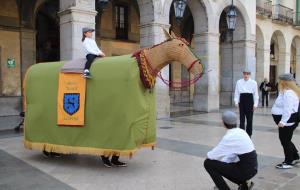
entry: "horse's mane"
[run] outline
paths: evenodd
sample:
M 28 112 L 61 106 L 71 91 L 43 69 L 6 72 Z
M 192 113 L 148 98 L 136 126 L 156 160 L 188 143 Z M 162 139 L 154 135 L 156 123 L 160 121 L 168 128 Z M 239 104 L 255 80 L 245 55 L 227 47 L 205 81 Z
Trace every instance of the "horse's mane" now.
M 146 49 L 151 49 L 161 45 L 165 43 L 166 42 L 171 41 L 175 39 L 177 39 L 181 41 L 185 44 L 190 47 L 190 43 L 184 38 L 178 37 L 175 38 L 174 37 L 170 38 L 158 44 L 156 44 L 152 46 L 149 48 Z

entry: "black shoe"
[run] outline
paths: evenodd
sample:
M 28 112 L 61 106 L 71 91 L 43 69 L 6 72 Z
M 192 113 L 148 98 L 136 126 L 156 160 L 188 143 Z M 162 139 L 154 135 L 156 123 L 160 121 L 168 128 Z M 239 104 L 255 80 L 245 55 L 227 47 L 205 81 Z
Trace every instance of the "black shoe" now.
M 113 155 L 111 161 L 112 165 L 119 167 L 125 167 L 128 165 L 126 163 L 119 161 L 119 156 Z
M 253 188 L 254 184 L 252 181 L 247 181 L 246 183 L 239 185 L 239 186 L 238 190 L 251 190 Z
M 118 160 L 110 162 L 112 163 L 112 165 L 119 167 L 126 167 L 127 165 L 127 163 L 121 162 Z
M 110 168 L 112 167 L 112 165 L 109 159 L 109 157 L 101 156 L 102 161 L 104 166 Z
M 61 154 L 53 152 L 52 152 L 49 154 L 53 157 L 54 157 L 58 158 L 61 157 Z
M 44 150 L 43 152 L 43 156 L 46 158 L 49 158 L 51 156 L 50 152 L 48 152 Z

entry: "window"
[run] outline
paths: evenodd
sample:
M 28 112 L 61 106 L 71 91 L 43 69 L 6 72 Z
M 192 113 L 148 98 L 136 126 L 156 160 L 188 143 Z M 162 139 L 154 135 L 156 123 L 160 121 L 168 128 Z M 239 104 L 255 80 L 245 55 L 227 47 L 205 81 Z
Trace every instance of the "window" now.
M 128 7 L 123 5 L 116 5 L 115 8 L 115 16 L 116 34 L 116 38 L 119 39 L 128 39 Z

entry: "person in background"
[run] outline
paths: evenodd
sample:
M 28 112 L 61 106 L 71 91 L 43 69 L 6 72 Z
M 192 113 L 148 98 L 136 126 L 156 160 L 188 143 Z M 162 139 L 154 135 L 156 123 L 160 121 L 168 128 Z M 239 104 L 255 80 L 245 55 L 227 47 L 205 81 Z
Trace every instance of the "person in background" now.
M 292 141 L 293 133 L 299 123 L 298 114 L 298 110 L 300 94 L 300 90 L 296 83 L 294 78 L 292 74 L 284 74 L 279 76 L 279 81 L 278 86 L 279 90 L 279 94 L 273 106 L 271 111 L 274 121 L 278 127 L 279 133 L 279 138 L 284 151 L 285 158 L 283 162 L 276 165 L 276 168 L 281 169 L 288 169 L 293 168 L 293 166 L 299 162 L 299 156 L 298 151 Z
M 259 88 L 262 93 L 262 107 L 264 107 L 264 103 L 266 99 L 266 107 L 268 107 L 268 104 L 269 92 L 271 89 L 271 85 L 268 81 L 266 77 L 263 82 L 261 84 Z
M 246 117 L 247 121 L 246 131 L 251 138 L 252 134 L 252 128 L 253 114 L 258 105 L 259 98 L 257 84 L 257 81 L 250 79 L 251 71 L 247 69 L 243 69 L 243 78 L 237 81 L 236 85 L 235 90 L 234 100 L 236 107 L 239 107 L 240 117 L 240 128 L 245 130 L 245 119 Z
M 82 30 L 83 34 L 82 41 L 84 49 L 85 49 L 87 62 L 86 63 L 84 68 L 83 75 L 86 78 L 91 78 L 90 69 L 91 66 L 93 62 L 96 57 L 104 57 L 105 55 L 98 47 L 95 41 L 92 37 L 93 35 L 94 29 L 90 28 L 83 28 Z
M 218 144 L 217 146 L 207 153 L 207 158 L 204 162 L 204 166 L 206 170 L 209 174 L 216 185 L 215 189 L 226 190 L 230 190 L 227 184 L 223 178 L 224 177 L 236 184 L 239 185 L 239 190 L 247 190 L 253 187 L 254 183 L 249 180 L 255 176 L 257 172 L 258 163 L 257 162 L 257 155 L 253 144 L 250 138 L 245 131 L 237 127 L 237 117 L 235 113 L 231 111 L 225 111 L 222 116 L 224 126 L 227 130 L 226 134 Z

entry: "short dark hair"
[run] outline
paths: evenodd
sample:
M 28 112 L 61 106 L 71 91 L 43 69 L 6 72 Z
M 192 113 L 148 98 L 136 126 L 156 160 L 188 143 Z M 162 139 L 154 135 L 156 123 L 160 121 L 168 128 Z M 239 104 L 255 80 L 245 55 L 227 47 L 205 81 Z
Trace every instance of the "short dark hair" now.
M 227 129 L 232 129 L 237 127 L 237 124 L 226 124 L 224 121 L 223 123 Z

